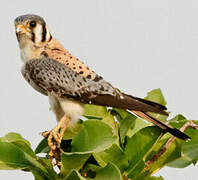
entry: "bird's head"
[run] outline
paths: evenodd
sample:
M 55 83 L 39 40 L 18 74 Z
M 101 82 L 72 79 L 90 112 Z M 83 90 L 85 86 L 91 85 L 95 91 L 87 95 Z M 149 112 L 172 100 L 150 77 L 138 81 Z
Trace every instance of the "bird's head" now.
M 29 47 L 33 46 L 34 47 L 42 47 L 46 45 L 51 39 L 52 37 L 45 22 L 43 18 L 37 15 L 29 14 L 25 15 L 23 15 L 16 18 L 14 22 L 15 24 L 15 28 L 16 34 L 19 44 L 19 46 L 21 49 L 27 46 Z

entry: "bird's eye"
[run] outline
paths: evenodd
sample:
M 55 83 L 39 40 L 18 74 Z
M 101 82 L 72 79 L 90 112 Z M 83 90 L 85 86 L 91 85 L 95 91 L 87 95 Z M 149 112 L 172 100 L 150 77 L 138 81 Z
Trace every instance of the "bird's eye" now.
M 31 26 L 29 27 L 33 27 L 32 28 L 36 26 L 36 21 L 30 21 L 29 25 Z

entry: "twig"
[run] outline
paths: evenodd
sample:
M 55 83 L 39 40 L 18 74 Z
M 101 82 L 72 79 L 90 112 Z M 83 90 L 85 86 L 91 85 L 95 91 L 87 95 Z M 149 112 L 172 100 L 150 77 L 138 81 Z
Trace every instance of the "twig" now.
M 154 155 L 151 159 L 146 162 L 146 165 L 144 169 L 145 170 L 150 166 L 160 157 L 164 154 L 164 153 L 171 145 L 176 139 L 177 138 L 173 136 L 173 137 L 170 138 L 167 142 L 158 153 Z M 185 123 L 180 129 L 180 131 L 184 132 L 188 127 L 192 127 L 196 129 L 197 131 L 198 129 L 198 125 L 196 124 L 192 121 L 189 121 Z

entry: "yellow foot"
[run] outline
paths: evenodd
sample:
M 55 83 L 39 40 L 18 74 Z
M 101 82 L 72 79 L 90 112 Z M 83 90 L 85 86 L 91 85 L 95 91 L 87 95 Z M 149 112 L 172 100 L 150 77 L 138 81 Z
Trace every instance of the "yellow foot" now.
M 64 134 L 65 131 L 69 124 L 69 118 L 67 116 L 63 116 L 63 117 L 59 122 L 57 126 L 52 130 L 50 131 L 46 131 L 42 133 L 42 135 L 43 137 L 48 139 L 48 144 L 50 148 L 49 157 L 49 158 L 51 162 L 52 162 L 54 158 L 56 162 L 55 164 L 53 162 L 53 165 L 57 165 L 58 167 L 60 163 L 60 154 L 61 154 L 63 150 L 61 148 L 61 142 L 63 138 Z
M 48 139 L 48 144 L 51 149 L 54 150 L 57 148 L 60 148 L 61 141 L 60 134 L 56 129 L 56 128 L 52 130 L 51 131 L 42 133 L 43 136 Z

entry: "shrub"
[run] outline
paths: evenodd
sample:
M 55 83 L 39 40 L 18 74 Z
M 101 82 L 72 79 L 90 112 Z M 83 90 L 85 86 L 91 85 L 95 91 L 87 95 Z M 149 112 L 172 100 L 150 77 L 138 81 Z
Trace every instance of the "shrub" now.
M 29 142 L 16 133 L 10 133 L 0 138 L 0 169 L 8 170 L 15 169 L 19 169 L 23 171 L 30 171 L 34 176 L 36 180 L 86 180 L 84 179 L 103 180 L 107 179 L 110 180 L 163 180 L 163 177 L 157 177 L 151 176 L 157 171 L 165 166 L 169 166 L 175 168 L 184 168 L 192 164 L 196 164 L 198 157 L 198 134 L 197 127 L 198 121 L 190 121 L 180 114 L 168 121 L 166 116 L 152 113 L 152 115 L 183 131 L 193 139 L 189 141 L 184 141 L 177 139 L 166 133 L 157 127 L 143 120 L 124 110 L 115 108 L 108 108 L 100 106 L 91 105 L 87 105 L 84 116 L 88 119 L 85 121 L 81 121 L 71 130 L 67 130 L 63 139 L 61 146 L 64 151 L 61 156 L 61 165 L 60 172 L 54 169 L 47 157 L 49 150 L 46 138 L 40 142 L 35 151 L 32 150 Z M 159 88 L 148 93 L 147 99 L 166 105 L 166 102 Z M 46 157 L 41 157 L 39 153 L 44 153 Z

